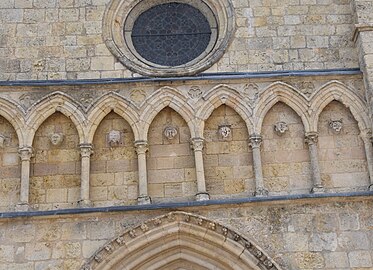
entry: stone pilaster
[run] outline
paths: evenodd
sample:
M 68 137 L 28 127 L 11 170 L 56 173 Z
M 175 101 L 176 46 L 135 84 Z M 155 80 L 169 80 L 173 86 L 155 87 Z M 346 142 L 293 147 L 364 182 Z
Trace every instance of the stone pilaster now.
M 93 145 L 91 144 L 81 144 L 79 145 L 81 152 L 81 195 L 78 204 L 83 207 L 87 207 L 91 206 L 90 195 L 90 157 L 93 153 Z
M 309 149 L 310 160 L 311 170 L 311 177 L 313 185 L 312 190 L 311 188 L 311 193 L 320 193 L 324 192 L 324 188 L 322 184 L 320 171 L 318 157 L 318 145 L 317 147 L 318 139 L 318 133 L 316 132 L 310 132 L 305 134 L 305 141 L 308 145 Z
M 360 135 L 363 141 L 364 145 L 367 162 L 368 169 L 370 181 L 368 188 L 368 190 L 373 191 L 373 145 L 372 147 L 373 140 L 373 136 L 371 131 L 369 129 L 368 131 L 362 132 Z
M 197 185 L 197 189 L 196 200 L 198 201 L 209 200 L 209 195 L 206 190 L 206 184 L 204 170 L 203 155 L 204 139 L 202 138 L 197 137 L 191 139 L 191 146 L 194 152 L 195 162 L 196 171 Z
M 151 199 L 148 194 L 148 189 L 147 170 L 146 157 L 146 153 L 148 150 L 148 145 L 147 141 L 136 141 L 134 145 L 135 145 L 136 152 L 138 156 L 138 171 L 139 179 L 138 188 L 139 192 L 138 199 L 138 204 L 140 205 L 151 204 Z
M 29 204 L 29 197 L 30 175 L 30 162 L 33 155 L 33 148 L 30 146 L 24 146 L 26 147 L 19 148 L 18 152 L 21 160 L 21 177 L 20 198 L 19 203 L 17 206 L 17 210 L 23 211 L 24 210 L 28 210 Z
M 262 136 L 258 134 L 254 134 L 250 136 L 249 141 L 249 145 L 252 149 L 253 159 L 253 166 L 255 181 L 256 186 L 255 189 L 255 196 L 259 197 L 268 195 L 268 191 L 264 186 L 262 167 L 261 156 L 261 150 L 260 150 L 262 142 Z

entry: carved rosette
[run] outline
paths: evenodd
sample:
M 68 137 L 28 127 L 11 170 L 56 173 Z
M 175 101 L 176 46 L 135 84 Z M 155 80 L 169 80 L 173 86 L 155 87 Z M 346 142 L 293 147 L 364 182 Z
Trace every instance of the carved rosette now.
M 148 150 L 148 145 L 147 141 L 135 141 L 135 144 L 134 142 L 135 149 L 138 155 L 143 154 L 145 154 Z
M 30 160 L 33 156 L 33 148 L 28 146 L 24 146 L 26 147 L 19 148 L 18 152 L 20 157 L 21 161 L 30 161 Z
M 154 229 L 159 229 L 159 225 L 167 226 L 167 224 L 178 223 L 184 223 L 190 225 L 195 225 L 204 228 L 212 234 L 217 234 L 233 241 L 240 245 L 253 256 L 258 259 L 260 268 L 265 269 L 277 270 L 278 269 L 274 262 L 269 258 L 254 244 L 243 236 L 228 228 L 217 223 L 193 214 L 182 212 L 170 212 L 170 213 L 147 221 L 134 228 L 129 229 L 96 252 L 87 263 L 82 266 L 81 270 L 91 269 L 92 270 L 96 269 L 99 264 L 107 259 L 110 255 L 115 253 L 117 249 L 124 245 L 133 241 L 137 241 L 137 239 L 142 237 L 150 231 Z
M 220 125 L 218 128 L 218 132 L 221 139 L 225 140 L 231 137 L 231 133 L 232 133 L 231 129 L 231 125 Z
M 288 130 L 288 126 L 286 122 L 282 121 L 277 122 L 274 126 L 274 130 L 278 135 L 282 135 L 283 134 Z
M 249 146 L 253 148 L 260 148 L 260 147 L 262 143 L 262 136 L 258 134 L 254 134 L 250 136 L 249 141 Z
M 82 158 L 89 158 L 93 153 L 93 145 L 91 144 L 80 144 L 79 147 L 80 147 L 81 153 L 80 153 Z
M 305 142 L 309 145 L 317 144 L 318 142 L 318 133 L 316 132 L 308 132 L 310 133 L 306 133 L 305 138 Z
M 195 151 L 202 151 L 204 146 L 204 139 L 202 138 L 192 138 L 191 141 L 191 148 Z

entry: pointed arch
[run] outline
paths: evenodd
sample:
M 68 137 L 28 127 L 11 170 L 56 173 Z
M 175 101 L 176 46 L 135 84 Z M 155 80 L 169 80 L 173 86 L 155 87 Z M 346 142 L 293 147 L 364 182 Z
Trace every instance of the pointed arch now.
M 246 124 L 249 134 L 252 134 L 254 130 L 252 119 L 252 112 L 249 106 L 244 103 L 245 97 L 241 95 L 239 91 L 233 88 L 223 84 L 215 87 L 209 90 L 202 98 L 205 102 L 201 108 L 197 112 L 197 119 L 200 121 L 199 126 L 199 137 L 202 137 L 203 132 L 204 128 L 204 123 L 211 115 L 214 110 L 223 104 L 228 106 L 238 113 L 243 120 Z
M 120 116 L 129 123 L 132 128 L 134 134 L 135 140 L 139 140 L 138 114 L 137 109 L 132 103 L 122 96 L 115 92 L 109 92 L 96 100 L 88 109 L 88 120 L 89 118 L 87 129 L 87 143 L 92 143 L 96 131 L 99 125 L 106 115 L 107 115 L 112 111 Z
M 307 114 L 307 106 L 308 102 L 303 94 L 299 93 L 295 88 L 285 83 L 281 82 L 275 82 L 263 91 L 260 95 L 258 104 L 255 110 L 255 132 L 260 134 L 264 118 L 268 112 L 273 106 L 279 102 L 282 102 L 288 106 L 298 114 L 302 120 L 305 129 L 305 133 L 310 131 L 310 120 Z
M 24 118 L 25 114 L 25 112 L 23 108 L 19 105 L 14 102 L 13 101 L 3 97 L 0 100 L 0 116 L 4 117 L 13 127 L 16 132 L 18 139 L 20 148 L 21 147 L 25 145 L 25 140 L 26 126 Z
M 143 105 L 141 109 L 142 112 L 140 118 L 142 121 L 142 140 L 147 140 L 147 137 L 150 125 L 158 113 L 162 111 L 164 108 L 169 107 L 176 111 L 187 123 L 192 137 L 195 137 L 194 113 L 193 109 L 187 101 L 187 98 L 183 95 L 176 89 L 169 87 L 162 87 L 150 96 Z
M 211 220 L 195 215 L 183 212 L 172 212 L 166 215 L 147 221 L 139 226 L 129 230 L 106 245 L 95 253 L 80 269 L 103 270 L 131 269 L 146 270 L 161 269 L 171 263 L 181 260 L 208 269 L 231 270 L 258 270 L 263 269 L 280 270 L 279 266 L 271 259 L 255 244 L 236 232 Z
M 320 114 L 328 104 L 335 100 L 341 103 L 346 107 L 349 108 L 352 114 L 357 121 L 360 131 L 363 131 L 369 129 L 369 115 L 367 110 L 367 106 L 363 100 L 351 89 L 342 83 L 338 81 L 331 81 L 321 87 L 312 97 L 310 107 L 313 110 L 311 116 L 312 121 L 311 123 L 311 127 L 313 131 L 317 131 L 317 127 Z
M 36 132 L 42 123 L 49 117 L 56 112 L 60 112 L 63 114 L 73 122 L 78 132 L 79 138 L 80 143 L 84 143 L 85 135 L 85 130 L 86 119 L 85 114 L 81 111 L 81 107 L 79 103 L 75 102 L 73 98 L 66 94 L 58 91 L 59 92 L 54 92 L 46 96 L 42 99 L 32 105 L 28 110 L 27 121 L 26 123 L 29 129 L 26 140 L 27 145 L 32 145 L 33 140 Z

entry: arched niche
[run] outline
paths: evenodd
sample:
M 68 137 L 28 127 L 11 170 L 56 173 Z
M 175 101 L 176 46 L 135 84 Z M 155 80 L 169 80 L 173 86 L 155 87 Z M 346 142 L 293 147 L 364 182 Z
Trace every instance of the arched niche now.
M 357 122 L 348 108 L 338 101 L 331 101 L 320 114 L 318 123 L 319 139 L 318 145 L 319 149 L 319 159 L 322 183 L 327 190 L 334 191 L 343 191 L 366 190 L 369 182 L 369 178 L 366 157 L 363 142 L 359 136 L 360 132 Z M 331 126 L 334 121 L 334 128 Z M 339 123 L 341 128 L 338 130 Z
M 45 210 L 73 207 L 75 203 L 79 200 L 80 188 L 80 153 L 78 149 L 79 139 L 79 135 L 73 122 L 62 113 L 56 112 L 46 119 L 39 127 L 35 134 L 33 144 L 34 152 L 34 156 L 31 160 L 30 195 L 30 204 L 34 209 Z M 59 133 L 61 140 L 59 143 L 53 145 L 52 136 Z
M 185 120 L 175 111 L 169 107 L 166 107 L 156 116 L 149 127 L 148 138 L 149 149 L 147 158 L 148 178 L 148 185 L 149 195 L 154 202 L 185 200 L 192 200 L 197 191 L 194 157 L 193 153 L 190 147 L 190 140 L 191 136 L 189 128 Z M 164 131 L 169 128 L 170 134 Z
M 156 270 L 174 269 L 201 270 L 209 269 L 224 270 L 274 270 L 279 269 L 275 262 L 271 259 L 255 244 L 240 234 L 226 227 L 206 218 L 183 212 L 173 212 L 147 221 L 138 226 L 127 231 L 107 244 L 99 250 L 82 266 L 80 270 Z
M 94 206 L 105 206 L 129 204 L 136 204 L 138 193 L 138 181 L 137 156 L 134 147 L 134 134 L 131 127 L 127 121 L 111 110 L 103 119 L 97 127 L 93 140 L 94 152 L 91 158 L 90 191 L 90 199 Z
M 305 132 L 302 120 L 298 114 L 284 103 L 278 102 L 270 109 L 264 118 L 263 122 L 262 131 L 263 143 L 262 158 L 264 182 L 264 186 L 268 189 L 270 194 L 285 194 L 308 193 L 312 185 L 310 173 L 310 161 L 308 148 L 304 141 L 305 136 Z
M 223 198 L 229 196 L 247 196 L 247 193 L 254 193 L 255 187 L 253 178 L 252 159 L 251 150 L 248 145 L 248 139 L 249 137 L 246 124 L 242 118 L 237 113 L 234 109 L 226 105 L 222 105 L 215 109 L 205 123 L 203 135 L 205 140 L 205 145 L 203 154 L 204 160 L 206 183 L 207 192 L 210 194 L 211 198 Z M 223 127 L 228 127 L 230 131 L 229 135 L 225 137 L 218 131 Z
M 20 159 L 18 153 L 18 148 L 19 144 L 17 134 L 13 126 L 4 118 L 0 116 L 0 184 L 0 211 L 6 211 L 13 210 L 15 205 L 19 202 L 20 187 Z

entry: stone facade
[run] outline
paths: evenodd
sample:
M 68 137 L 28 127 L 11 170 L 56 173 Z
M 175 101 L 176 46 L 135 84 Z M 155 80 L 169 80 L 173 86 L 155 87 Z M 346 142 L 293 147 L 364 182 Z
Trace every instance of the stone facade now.
M 144 78 L 123 66 L 107 46 L 105 16 L 110 16 L 110 6 L 118 0 L 1 0 L 0 8 L 0 269 L 83 269 L 214 269 L 283 270 L 310 269 L 373 270 L 373 218 L 372 214 L 373 168 L 372 132 L 373 114 L 371 55 L 373 8 L 371 1 L 349 0 L 251 0 L 218 0 L 232 4 L 233 36 L 222 56 L 213 63 L 200 63 L 206 71 L 193 77 Z

